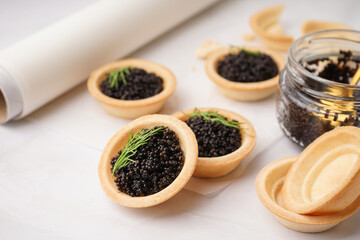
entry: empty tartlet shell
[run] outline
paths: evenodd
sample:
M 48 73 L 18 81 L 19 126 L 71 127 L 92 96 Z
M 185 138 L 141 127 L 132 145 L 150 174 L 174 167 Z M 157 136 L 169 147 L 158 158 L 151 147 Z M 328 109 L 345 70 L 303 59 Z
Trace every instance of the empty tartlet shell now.
M 257 12 L 251 17 L 250 21 L 250 25 L 254 32 L 259 35 L 262 42 L 268 47 L 275 50 L 286 51 L 288 50 L 293 41 L 293 37 L 281 34 L 272 34 L 266 31 L 271 27 L 279 24 L 279 17 L 281 13 L 285 7 L 284 5 L 278 5 L 280 6 L 275 6 L 267 8 Z
M 348 30 L 352 29 L 352 28 L 346 25 L 340 23 L 324 21 L 308 20 L 310 21 L 305 21 L 302 25 L 302 34 L 304 35 L 313 32 L 322 30 L 337 29 L 348 29 Z
M 134 118 L 145 115 L 155 113 L 161 110 L 165 102 L 173 93 L 176 87 L 176 79 L 173 73 L 167 68 L 159 64 L 147 60 L 139 59 L 125 59 L 107 64 L 93 71 L 90 76 L 87 83 L 88 89 L 94 98 L 101 102 L 105 110 L 112 115 L 122 118 Z M 129 66 L 132 68 L 139 68 L 143 69 L 149 73 L 153 73 L 163 79 L 163 90 L 159 93 L 153 96 L 144 99 L 136 100 L 123 100 L 112 98 L 103 94 L 100 88 L 100 84 L 105 80 L 107 74 L 109 74 L 112 70 L 124 68 Z
M 232 99 L 240 101 L 257 101 L 266 98 L 270 96 L 276 92 L 278 86 L 279 76 L 280 72 L 284 66 L 284 58 L 281 54 L 268 50 L 260 48 L 247 47 L 243 49 L 254 51 L 258 51 L 265 54 L 269 55 L 273 59 L 276 64 L 278 68 L 278 75 L 270 79 L 258 82 L 247 83 L 237 82 L 231 81 L 221 76 L 218 72 L 217 65 L 219 61 L 224 59 L 232 50 L 231 46 L 230 48 L 223 48 L 215 51 L 210 54 L 207 58 L 205 64 L 205 69 L 208 76 L 219 88 L 220 92 L 225 96 Z
M 289 171 L 282 190 L 282 197 L 285 208 L 296 213 L 303 214 L 322 215 L 341 211 L 346 208 L 354 202 L 360 194 L 360 129 L 356 127 L 338 127 L 331 131 L 324 134 L 318 138 L 305 149 L 299 156 L 298 160 Z
M 238 149 L 233 152 L 223 156 L 217 157 L 198 157 L 197 165 L 195 171 L 193 175 L 197 177 L 202 177 L 211 178 L 223 176 L 235 169 L 239 164 L 243 158 L 247 156 L 252 150 L 256 143 L 256 133 L 254 128 L 250 122 L 245 118 L 240 115 L 233 112 L 221 109 L 215 108 L 196 108 L 200 111 L 207 111 L 211 110 L 218 113 L 223 116 L 227 118 L 229 121 L 234 120 L 238 121 L 240 123 L 241 145 Z M 186 121 L 189 117 L 184 114 L 192 114 L 195 109 L 187 109 L 189 110 L 177 112 L 172 115 L 182 121 Z
M 197 161 L 198 149 L 196 138 L 191 129 L 183 122 L 172 116 L 155 114 L 138 118 L 119 130 L 109 141 L 104 148 L 100 161 L 98 169 L 98 173 L 101 186 L 106 194 L 114 201 L 125 206 L 135 208 L 141 208 L 153 206 L 161 203 L 169 199 L 182 189 L 191 177 L 195 169 Z M 128 139 L 130 132 L 136 133 L 135 132 L 144 128 L 148 129 L 155 126 L 163 126 L 167 127 L 176 133 L 182 150 L 184 155 L 184 164 L 180 173 L 172 183 L 161 191 L 151 195 L 139 197 L 132 197 L 125 193 L 119 191 L 112 176 L 110 161 L 112 157 L 117 155 L 118 151 L 124 147 Z
M 346 208 L 343 211 L 331 214 L 319 216 L 307 215 L 302 215 L 289 211 L 282 206 L 281 193 L 283 181 L 292 165 L 296 162 L 297 157 L 290 157 L 271 162 L 262 169 L 257 176 L 256 181 L 256 191 L 260 200 L 267 209 L 270 210 L 279 223 L 290 229 L 301 232 L 320 232 L 325 231 L 335 226 L 342 221 L 354 214 L 360 206 L 360 196 L 351 204 Z

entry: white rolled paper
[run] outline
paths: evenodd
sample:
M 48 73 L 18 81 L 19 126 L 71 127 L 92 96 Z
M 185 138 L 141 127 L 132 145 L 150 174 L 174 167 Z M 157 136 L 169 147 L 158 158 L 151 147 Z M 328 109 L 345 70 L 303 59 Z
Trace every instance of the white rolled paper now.
M 92 70 L 106 63 L 125 56 L 136 49 L 217 1 L 218 0 L 121 0 L 123 1 L 100 1 L 54 24 L 0 52 L 0 123 L 23 117 L 85 80 Z

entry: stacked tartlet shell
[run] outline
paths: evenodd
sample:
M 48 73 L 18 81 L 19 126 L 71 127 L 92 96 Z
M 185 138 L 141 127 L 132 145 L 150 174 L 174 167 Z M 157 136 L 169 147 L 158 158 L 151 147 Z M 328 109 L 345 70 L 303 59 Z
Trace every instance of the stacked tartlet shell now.
M 238 149 L 233 152 L 223 156 L 217 157 L 199 157 L 195 171 L 193 176 L 199 177 L 203 177 L 210 178 L 223 176 L 227 174 L 233 170 L 238 166 L 242 159 L 246 157 L 250 153 L 254 147 L 256 143 L 256 133 L 254 128 L 248 120 L 242 116 L 233 112 L 217 108 L 198 108 L 196 109 L 202 112 L 209 111 L 213 111 L 227 118 L 229 121 L 234 120 L 238 121 L 240 123 L 241 145 Z M 172 115 L 182 121 L 185 121 L 190 117 L 186 116 L 192 114 L 195 109 L 187 109 L 189 110 L 177 112 Z
M 356 198 L 356 200 L 340 212 L 338 212 L 326 215 L 303 215 L 292 212 L 283 207 L 281 195 L 283 183 L 289 170 L 296 161 L 298 157 L 289 157 L 272 162 L 263 168 L 259 173 L 256 180 L 256 189 L 259 199 L 267 209 L 271 211 L 277 220 L 286 227 L 299 232 L 320 232 L 325 231 L 335 226 L 342 221 L 349 217 L 356 212 L 360 206 L 360 197 Z
M 360 129 L 355 127 L 341 127 L 324 134 L 307 147 L 301 154 L 296 162 L 290 170 L 288 176 L 285 181 L 282 193 L 282 197 L 284 201 L 284 206 L 291 211 L 301 214 L 311 214 L 322 215 L 341 211 L 353 202 L 360 194 Z
M 221 93 L 225 96 L 232 99 L 240 101 L 257 101 L 266 98 L 270 96 L 276 92 L 278 86 L 279 76 L 280 72 L 284 66 L 284 58 L 281 54 L 265 49 L 261 48 L 247 47 L 243 49 L 253 51 L 258 51 L 265 54 L 269 55 L 273 59 L 276 64 L 278 68 L 278 75 L 272 78 L 263 81 L 248 83 L 237 82 L 231 81 L 221 76 L 218 72 L 218 68 L 217 66 L 219 61 L 224 59 L 227 55 L 233 52 L 234 48 L 228 47 L 230 48 L 222 48 L 217 50 L 213 52 L 206 58 L 205 69 L 208 76 L 218 87 Z
M 173 73 L 167 68 L 159 64 L 147 60 L 139 59 L 125 59 L 107 64 L 93 71 L 90 76 L 87 83 L 89 92 L 93 95 L 94 98 L 101 102 L 105 110 L 112 115 L 122 118 L 134 118 L 145 115 L 155 113 L 161 110 L 166 100 L 172 95 L 175 90 L 176 84 L 176 79 Z M 100 88 L 100 84 L 106 79 L 106 75 L 116 69 L 126 68 L 127 67 L 143 69 L 149 73 L 153 73 L 163 79 L 163 90 L 159 93 L 153 96 L 144 99 L 136 100 L 123 100 L 112 98 L 103 94 Z
M 104 148 L 98 168 L 98 172 L 101 186 L 106 194 L 114 201 L 124 206 L 136 208 L 141 208 L 153 206 L 161 203 L 169 199 L 182 189 L 192 176 L 196 166 L 197 161 L 198 149 L 196 138 L 194 134 L 188 126 L 183 122 L 174 117 L 165 115 L 158 115 L 154 114 L 138 118 L 119 130 L 109 141 Z M 164 126 L 174 131 L 179 140 L 180 146 L 184 155 L 184 164 L 180 173 L 174 181 L 168 186 L 162 190 L 154 194 L 140 197 L 132 197 L 125 193 L 119 191 L 114 181 L 114 179 L 110 170 L 111 168 L 110 161 L 112 157 L 117 155 L 117 152 L 123 148 L 127 142 L 130 132 L 136 133 L 135 132 L 144 128 L 150 129 L 155 126 Z
M 263 204 L 276 216 L 280 223 L 292 229 L 303 232 L 317 232 L 324 231 L 334 226 L 341 221 L 352 215 L 360 206 L 360 129 L 355 127 L 341 127 L 324 134 L 307 147 L 299 156 L 276 161 L 266 166 L 258 175 L 256 183 L 256 189 L 259 197 Z

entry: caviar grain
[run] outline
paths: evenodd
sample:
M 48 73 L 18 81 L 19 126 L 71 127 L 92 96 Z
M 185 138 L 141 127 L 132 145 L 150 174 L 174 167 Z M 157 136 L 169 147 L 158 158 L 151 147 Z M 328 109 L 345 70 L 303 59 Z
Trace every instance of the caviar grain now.
M 109 74 L 106 78 L 100 85 L 101 91 L 106 95 L 113 98 L 124 100 L 137 100 L 147 98 L 155 95 L 159 93 L 163 90 L 163 79 L 153 73 L 149 73 L 142 69 L 138 68 L 130 68 L 130 74 L 125 74 L 126 83 L 125 85 L 119 76 L 118 83 L 118 88 L 112 87 L 109 81 Z
M 226 155 L 238 149 L 241 145 L 241 138 L 240 131 L 236 128 L 226 126 L 218 122 L 213 121 L 209 120 L 204 120 L 203 117 L 192 117 L 185 121 L 186 123 L 192 130 L 195 133 L 198 144 L 199 157 L 217 157 Z
M 276 64 L 273 59 L 269 56 L 265 54 L 261 53 L 257 54 L 250 54 L 243 50 L 236 54 L 228 54 L 224 60 L 219 61 L 217 66 L 218 72 L 221 76 L 231 81 L 238 82 L 255 82 L 264 81 L 274 77 L 278 74 L 278 69 Z
M 164 130 L 151 137 L 147 144 L 143 145 L 138 148 L 136 154 L 131 158 L 135 161 L 122 168 L 116 170 L 114 176 L 114 181 L 119 190 L 133 197 L 138 196 L 147 196 L 158 192 L 170 185 L 181 172 L 184 162 L 184 158 L 183 153 L 180 147 L 179 140 L 174 132 L 168 128 L 164 128 Z M 110 171 L 112 172 L 114 166 L 121 153 L 119 150 L 118 154 L 110 159 L 111 168 Z

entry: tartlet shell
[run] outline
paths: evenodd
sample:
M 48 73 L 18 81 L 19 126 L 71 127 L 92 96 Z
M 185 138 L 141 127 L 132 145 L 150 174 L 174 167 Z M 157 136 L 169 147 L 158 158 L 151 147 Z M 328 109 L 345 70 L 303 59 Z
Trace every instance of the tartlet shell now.
M 145 115 L 155 113 L 161 110 L 165 102 L 173 93 L 176 87 L 176 79 L 173 73 L 166 67 L 150 61 L 142 59 L 125 59 L 107 64 L 93 71 L 90 76 L 87 83 L 88 89 L 94 98 L 101 102 L 105 110 L 112 115 L 122 118 L 134 118 Z M 123 100 L 112 98 L 103 94 L 100 88 L 101 83 L 112 70 L 126 67 L 130 67 L 137 68 L 141 68 L 149 73 L 153 73 L 162 78 L 163 80 L 163 89 L 160 93 L 148 98 L 137 100 Z
M 302 34 L 304 35 L 313 32 L 322 30 L 337 29 L 348 29 L 348 30 L 352 29 L 352 28 L 346 25 L 340 23 L 324 21 L 308 20 L 310 21 L 305 21 L 302 25 L 301 30 L 302 28 Z
M 346 127 L 338 127 L 331 131 L 324 134 L 318 138 L 312 143 L 299 155 L 299 159 L 291 168 L 285 181 L 282 193 L 282 197 L 284 201 L 284 206 L 291 211 L 301 214 L 312 214 L 321 215 L 341 211 L 351 204 L 360 194 L 360 128 L 348 126 Z M 342 151 L 351 152 L 358 156 L 349 172 L 346 168 L 336 168 L 336 172 L 346 170 L 342 179 L 339 179 L 340 183 L 336 185 L 329 191 L 319 199 L 309 200 L 305 193 L 313 191 L 314 183 L 324 169 L 334 162 L 334 158 L 330 158 L 334 155 L 338 157 L 337 153 Z
M 256 143 L 256 133 L 254 128 L 248 120 L 242 116 L 236 113 L 222 109 L 216 108 L 196 108 L 200 111 L 207 111 L 211 110 L 217 112 L 230 120 L 236 120 L 240 122 L 240 126 L 243 131 L 240 131 L 242 140 L 241 145 L 238 149 L 231 153 L 220 157 L 214 157 L 210 158 L 206 157 L 198 157 L 198 162 L 193 176 L 200 177 L 204 177 L 211 178 L 223 176 L 235 169 L 239 164 L 243 158 L 244 158 L 251 152 L 254 147 Z M 177 112 L 172 115 L 182 121 L 186 121 L 189 117 L 184 114 L 191 114 L 194 109 L 187 109 L 189 110 Z
M 272 25 L 278 24 L 279 20 L 279 16 L 285 7 L 284 5 L 278 5 L 280 6 L 275 6 L 264 9 L 257 12 L 251 17 L 250 21 L 250 25 L 254 32 L 258 34 L 262 42 L 268 47 L 275 50 L 286 51 L 288 50 L 293 41 L 293 37 L 285 35 L 280 35 L 270 34 L 266 32 L 266 28 Z
M 106 194 L 114 201 L 124 206 L 136 208 L 141 208 L 153 206 L 161 203 L 169 199 L 182 189 L 191 177 L 195 169 L 197 161 L 198 150 L 196 138 L 194 134 L 188 126 L 183 122 L 172 116 L 154 114 L 138 118 L 119 130 L 109 141 L 106 145 L 103 151 L 98 168 L 98 172 L 101 186 Z M 167 187 L 159 192 L 151 195 L 140 197 L 132 197 L 125 193 L 118 191 L 110 170 L 111 166 L 110 163 L 111 157 L 117 155 L 117 152 L 125 146 L 131 131 L 134 133 L 138 130 L 145 128 L 150 128 L 155 126 L 165 126 L 174 131 L 179 139 L 179 142 L 184 155 L 184 164 L 180 173 L 174 181 Z
M 360 196 L 355 201 L 342 211 L 335 213 L 321 216 L 303 215 L 291 212 L 283 207 L 279 199 L 275 199 L 280 195 L 283 180 L 286 176 L 287 172 L 296 161 L 297 157 L 289 157 L 274 161 L 265 166 L 258 174 L 256 180 L 256 191 L 260 200 L 267 209 L 271 211 L 275 218 L 284 226 L 293 230 L 301 232 L 320 232 L 325 231 L 335 226 L 342 221 L 349 217 L 357 211 L 360 206 Z
M 270 79 L 264 81 L 251 83 L 244 83 L 231 81 L 223 77 L 218 73 L 217 69 L 217 65 L 218 61 L 222 60 L 231 52 L 231 48 L 223 48 L 215 51 L 210 54 L 207 58 L 205 64 L 205 70 L 209 78 L 218 86 L 221 93 L 227 97 L 235 100 L 242 101 L 257 101 L 266 98 L 270 96 L 276 92 L 278 86 L 279 76 L 280 72 L 284 66 L 284 57 L 280 54 L 263 48 L 245 47 L 245 49 L 252 51 L 259 51 L 270 56 L 274 61 L 278 68 L 279 73 L 274 77 Z

